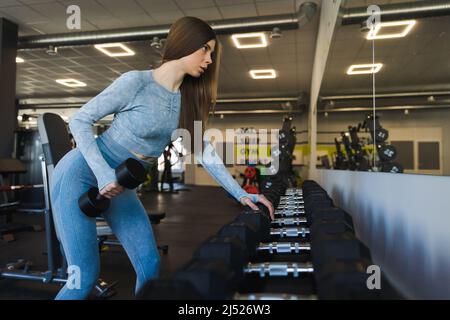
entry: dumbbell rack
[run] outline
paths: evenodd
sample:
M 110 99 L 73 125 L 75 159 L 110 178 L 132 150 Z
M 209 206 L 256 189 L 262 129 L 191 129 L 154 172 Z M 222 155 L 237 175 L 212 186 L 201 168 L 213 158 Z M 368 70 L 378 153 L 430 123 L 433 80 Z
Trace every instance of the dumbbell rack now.
M 258 203 L 259 211 L 254 211 L 249 208 L 245 209 L 230 223 L 221 228 L 217 234 L 209 238 L 197 248 L 191 261 L 168 278 L 150 281 L 138 296 L 143 299 L 265 299 L 287 299 L 291 300 L 304 299 L 381 299 L 381 291 L 368 290 L 366 268 L 372 264 L 369 249 L 355 237 L 353 223 L 348 213 L 334 206 L 332 200 L 323 188 L 313 181 L 305 181 L 302 189 L 287 189 L 283 183 L 271 185 L 266 196 L 276 207 L 276 220 L 270 221 L 267 208 Z
M 292 188 L 286 190 L 285 196 L 281 196 L 279 204 L 275 211 L 275 218 L 272 222 L 273 227 L 270 231 L 270 242 L 260 243 L 257 248 L 258 256 L 245 267 L 246 276 L 234 298 L 242 300 L 247 299 L 253 300 L 266 298 L 295 300 L 300 299 L 316 299 L 315 292 L 315 284 L 313 275 L 314 269 L 310 261 L 310 254 L 311 246 L 309 242 L 309 229 L 305 227 L 307 220 L 305 216 L 304 203 L 301 189 Z

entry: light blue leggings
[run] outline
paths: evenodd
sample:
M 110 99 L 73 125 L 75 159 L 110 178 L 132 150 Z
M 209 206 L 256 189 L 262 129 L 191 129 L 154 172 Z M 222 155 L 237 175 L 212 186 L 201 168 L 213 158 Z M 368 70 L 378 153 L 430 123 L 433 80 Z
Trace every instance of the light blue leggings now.
M 54 171 L 51 181 L 51 200 L 56 230 L 59 239 L 62 244 L 69 268 L 73 266 L 80 271 L 80 281 L 68 283 L 62 288 L 55 299 L 86 299 L 98 280 L 100 269 L 100 260 L 95 219 L 87 217 L 78 207 L 78 198 L 92 186 L 97 186 L 96 178 L 79 150 L 74 148 L 59 161 Z M 149 280 L 158 276 L 160 263 L 160 258 L 150 222 L 146 211 L 138 198 L 135 190 L 127 190 L 112 199 L 110 207 L 103 215 L 129 257 L 137 275 L 135 288 L 136 292 Z M 106 137 L 100 136 L 96 141 L 103 156 L 111 167 L 115 168 L 126 159 L 134 156 L 127 150 Z

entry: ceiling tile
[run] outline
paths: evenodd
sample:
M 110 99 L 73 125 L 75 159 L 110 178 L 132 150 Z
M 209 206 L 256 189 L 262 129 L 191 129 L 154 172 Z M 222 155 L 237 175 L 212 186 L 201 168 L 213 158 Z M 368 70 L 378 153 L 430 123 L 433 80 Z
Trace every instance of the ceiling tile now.
M 175 1 L 182 10 L 190 9 L 203 8 L 207 7 L 211 7 L 215 6 L 215 4 L 213 0 L 187 0 L 189 1 L 183 0 L 175 0 Z
M 222 18 L 219 11 L 218 11 L 217 7 L 210 7 L 208 8 L 189 9 L 185 10 L 186 15 L 191 16 L 197 17 L 206 21 L 217 20 L 223 19 Z
M 249 4 L 244 4 L 220 7 L 219 9 L 222 14 L 223 18 L 226 19 L 238 18 L 255 16 L 257 15 L 255 5 L 252 3 L 247 3 Z
M 184 16 L 182 12 L 179 10 L 170 10 L 172 11 L 155 12 L 151 12 L 150 14 L 153 19 L 159 24 L 171 24 L 173 23 L 180 18 Z
M 155 12 L 170 11 L 177 10 L 179 9 L 175 2 L 171 0 L 150 0 L 152 1 L 144 0 L 135 0 L 139 5 L 146 9 L 147 13 L 151 14 L 151 15 Z
M 295 7 L 295 2 L 292 0 L 276 0 L 278 1 L 257 2 L 256 5 L 259 15 L 270 15 L 295 13 L 296 8 Z
M 110 12 L 118 18 L 122 19 L 128 17 L 133 17 L 133 16 L 145 14 L 145 12 L 141 6 L 135 2 L 130 0 L 126 1 L 120 0 L 95 0 Z
M 15 6 L 19 6 L 22 4 L 16 0 L 2 0 L 0 3 L 0 8 L 5 7 Z
M 240 4 L 253 3 L 253 0 L 214 0 L 217 4 L 219 6 L 224 6 L 235 5 Z
M 5 13 L 10 16 L 20 21 L 26 21 L 26 23 L 31 24 L 29 23 L 47 22 L 50 20 L 49 19 L 37 12 L 28 7 L 24 6 L 15 6 L 13 7 L 7 7 L 1 8 L 0 13 Z

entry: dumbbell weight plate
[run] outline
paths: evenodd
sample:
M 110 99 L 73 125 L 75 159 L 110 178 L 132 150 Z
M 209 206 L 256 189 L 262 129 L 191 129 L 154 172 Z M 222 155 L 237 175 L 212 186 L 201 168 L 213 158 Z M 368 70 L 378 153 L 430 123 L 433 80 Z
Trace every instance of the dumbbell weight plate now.
M 395 159 L 397 155 L 397 152 L 395 147 L 391 145 L 379 145 L 378 148 L 378 152 L 379 156 L 382 161 L 391 161 Z
M 79 207 L 87 216 L 92 217 L 98 217 L 100 213 L 106 211 L 109 207 L 110 203 L 110 199 L 103 197 L 97 198 L 99 191 L 97 187 L 92 187 L 85 193 L 79 198 L 78 203 Z
M 403 166 L 398 163 L 394 162 L 389 162 L 391 163 L 384 163 L 382 166 L 381 170 L 382 172 L 399 173 L 403 173 Z
M 377 143 L 378 142 L 384 142 L 388 139 L 389 135 L 389 133 L 386 129 L 382 128 L 378 129 L 377 128 L 375 135 Z
M 132 189 L 136 188 L 139 184 L 144 182 L 146 178 L 146 172 L 144 167 L 137 159 L 129 158 L 117 167 L 115 171 L 116 175 L 117 181 L 120 181 L 120 185 L 128 189 Z

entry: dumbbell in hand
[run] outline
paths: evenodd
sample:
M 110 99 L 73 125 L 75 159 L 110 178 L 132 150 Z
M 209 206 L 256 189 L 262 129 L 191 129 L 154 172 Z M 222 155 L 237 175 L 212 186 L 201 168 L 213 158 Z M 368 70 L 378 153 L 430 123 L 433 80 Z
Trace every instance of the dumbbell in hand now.
M 135 188 L 145 181 L 146 174 L 145 169 L 139 161 L 129 157 L 128 159 L 118 166 L 115 170 L 117 181 L 121 186 L 129 189 L 133 189 Z M 92 187 L 78 199 L 78 203 L 81 210 L 89 217 L 99 217 L 101 213 L 107 210 L 110 204 L 110 200 L 100 194 L 98 188 Z

